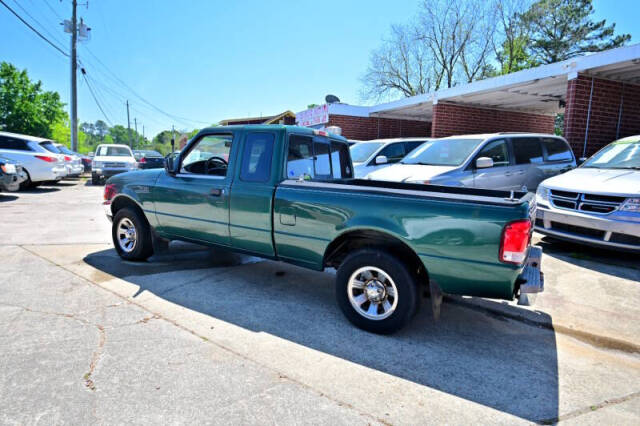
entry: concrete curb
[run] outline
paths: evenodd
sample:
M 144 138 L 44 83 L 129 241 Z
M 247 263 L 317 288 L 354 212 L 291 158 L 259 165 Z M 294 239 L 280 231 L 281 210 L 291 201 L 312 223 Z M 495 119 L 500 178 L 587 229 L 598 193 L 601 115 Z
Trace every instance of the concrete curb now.
M 527 310 L 527 309 L 514 310 L 512 305 L 504 304 L 499 304 L 479 298 L 464 298 L 460 296 L 447 295 L 443 298 L 448 302 L 476 310 L 481 311 L 519 321 L 534 326 L 544 328 L 567 335 L 596 346 L 608 349 L 618 350 L 630 353 L 640 353 L 640 344 L 620 339 L 605 336 L 558 323 L 554 323 L 550 317 L 539 312 Z

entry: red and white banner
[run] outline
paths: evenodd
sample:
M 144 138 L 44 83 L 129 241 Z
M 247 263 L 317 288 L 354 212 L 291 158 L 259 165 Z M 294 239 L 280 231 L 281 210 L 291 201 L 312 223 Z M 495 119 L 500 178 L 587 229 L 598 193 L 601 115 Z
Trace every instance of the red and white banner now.
M 328 104 L 324 104 L 301 112 L 296 115 L 296 124 L 308 127 L 317 125 L 321 124 L 325 124 L 329 122 Z

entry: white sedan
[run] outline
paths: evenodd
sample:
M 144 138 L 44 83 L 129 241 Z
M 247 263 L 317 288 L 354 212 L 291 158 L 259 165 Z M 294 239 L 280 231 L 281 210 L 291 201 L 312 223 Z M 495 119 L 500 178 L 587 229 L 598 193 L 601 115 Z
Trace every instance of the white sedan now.
M 43 138 L 6 132 L 0 132 L 0 154 L 21 164 L 26 175 L 27 179 L 19 185 L 21 189 L 37 186 L 45 182 L 52 181 L 58 181 L 67 175 L 67 168 L 63 159 L 59 154 L 55 154 L 44 148 L 41 143 L 45 142 L 52 143 L 50 140 Z

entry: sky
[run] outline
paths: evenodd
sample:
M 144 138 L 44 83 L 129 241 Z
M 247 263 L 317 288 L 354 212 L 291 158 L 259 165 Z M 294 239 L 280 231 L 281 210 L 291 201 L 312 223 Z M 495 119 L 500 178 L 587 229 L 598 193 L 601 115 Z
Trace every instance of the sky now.
M 366 69 L 370 52 L 378 46 L 392 24 L 406 23 L 417 13 L 419 0 L 228 1 L 208 0 L 173 1 L 165 0 L 89 0 L 88 6 L 78 6 L 78 14 L 91 29 L 91 40 L 79 44 L 78 55 L 89 83 L 78 72 L 78 114 L 80 122 L 107 118 L 113 124 L 127 124 L 125 100 L 129 99 L 131 127 L 137 119 L 138 131 L 149 137 L 174 125 L 178 129 L 189 130 L 230 118 L 276 114 L 286 110 L 301 111 L 310 103 L 322 104 L 326 94 L 335 94 L 345 103 L 360 105 L 360 78 Z M 27 71 L 32 79 L 41 80 L 45 89 L 58 91 L 67 105 L 70 98 L 70 60 L 41 39 L 0 4 L 0 59 Z M 71 0 L 2 0 L 55 43 L 68 50 L 70 38 L 58 23 L 71 15 Z M 640 8 L 638 0 L 594 0 L 595 18 L 616 23 L 616 33 L 632 34 L 631 44 L 640 42 L 640 31 L 637 24 Z M 102 114 L 90 92 L 91 87 L 104 110 Z

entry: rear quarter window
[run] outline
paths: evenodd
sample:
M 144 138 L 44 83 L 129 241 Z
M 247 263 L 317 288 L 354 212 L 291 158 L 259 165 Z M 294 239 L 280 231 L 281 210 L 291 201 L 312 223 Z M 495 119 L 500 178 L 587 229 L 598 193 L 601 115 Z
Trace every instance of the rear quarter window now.
M 546 152 L 546 161 L 554 162 L 565 161 L 573 161 L 573 156 L 571 150 L 568 144 L 564 141 L 560 139 L 554 138 L 543 138 L 542 143 L 545 148 Z
M 528 164 L 532 163 L 537 164 L 543 163 L 543 153 L 540 139 L 535 137 L 530 137 L 526 138 L 513 138 L 512 143 L 515 161 L 516 164 Z

